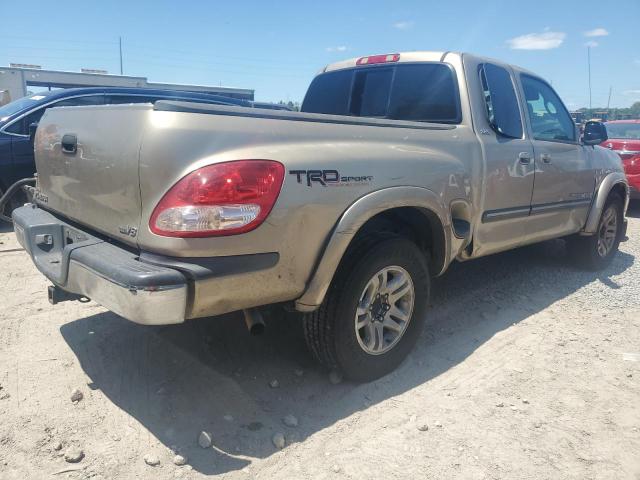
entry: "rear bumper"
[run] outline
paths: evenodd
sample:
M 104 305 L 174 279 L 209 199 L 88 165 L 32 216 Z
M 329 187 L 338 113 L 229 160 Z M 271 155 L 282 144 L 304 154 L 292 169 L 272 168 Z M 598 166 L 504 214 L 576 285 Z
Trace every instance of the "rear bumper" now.
M 13 217 L 17 239 L 29 254 L 39 270 L 57 286 L 68 292 L 90 298 L 117 314 L 136 323 L 154 325 L 180 323 L 185 320 L 188 298 L 188 281 L 180 271 L 165 267 L 141 262 L 136 253 L 114 245 L 64 222 L 50 213 L 31 205 L 14 210 Z
M 215 315 L 291 299 L 295 295 L 281 288 L 277 281 L 281 276 L 272 270 L 279 262 L 279 253 L 273 252 L 227 256 L 195 257 L 169 257 L 148 252 L 140 252 L 112 244 L 106 239 L 36 206 L 28 204 L 13 211 L 14 227 L 18 241 L 30 255 L 37 268 L 56 286 L 69 293 L 89 298 L 127 319 L 140 324 L 155 325 L 182 323 L 187 319 Z

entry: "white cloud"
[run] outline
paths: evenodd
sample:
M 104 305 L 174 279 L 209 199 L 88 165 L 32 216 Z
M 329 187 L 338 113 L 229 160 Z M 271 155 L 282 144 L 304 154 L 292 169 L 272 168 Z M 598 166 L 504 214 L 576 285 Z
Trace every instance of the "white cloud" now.
M 594 41 L 589 41 L 584 44 L 584 45 L 588 47 L 596 47 L 600 44 L 598 42 Z
M 584 36 L 589 37 L 595 37 L 608 36 L 609 32 L 605 29 L 600 27 L 601 28 L 596 28 L 592 30 L 586 31 L 584 32 Z
M 328 52 L 343 52 L 347 50 L 349 48 L 346 46 L 338 46 L 334 47 L 327 47 L 326 50 Z
M 541 33 L 536 33 L 526 34 L 507 40 L 508 45 L 511 49 L 522 50 L 545 50 L 557 48 L 562 44 L 566 36 L 566 33 L 560 32 L 545 31 Z
M 633 89 L 631 90 L 627 90 L 622 93 L 626 96 L 639 97 L 640 97 L 640 89 Z
M 640 65 L 640 59 L 636 59 L 632 62 L 635 63 L 636 65 Z
M 393 24 L 393 27 L 400 30 L 406 30 L 410 29 L 414 26 L 414 22 L 412 21 L 400 21 Z

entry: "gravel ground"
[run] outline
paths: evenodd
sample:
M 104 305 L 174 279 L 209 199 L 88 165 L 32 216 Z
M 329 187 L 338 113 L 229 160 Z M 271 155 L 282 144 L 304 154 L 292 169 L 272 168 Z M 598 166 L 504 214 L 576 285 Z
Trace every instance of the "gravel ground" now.
M 630 212 L 628 238 L 609 270 L 596 274 L 574 269 L 566 259 L 562 241 L 549 242 L 455 266 L 435 283 L 429 325 L 409 359 L 394 373 L 370 385 L 332 384 L 327 373 L 317 368 L 306 353 L 299 324 L 292 318 L 271 318 L 264 337 L 249 337 L 239 315 L 205 319 L 177 326 L 145 327 L 127 322 L 94 304 L 67 303 L 51 307 L 46 300 L 46 283 L 6 228 L 0 240 L 0 479 L 52 478 L 203 478 L 212 474 L 233 479 L 313 478 L 612 479 L 640 479 L 640 262 L 640 206 Z

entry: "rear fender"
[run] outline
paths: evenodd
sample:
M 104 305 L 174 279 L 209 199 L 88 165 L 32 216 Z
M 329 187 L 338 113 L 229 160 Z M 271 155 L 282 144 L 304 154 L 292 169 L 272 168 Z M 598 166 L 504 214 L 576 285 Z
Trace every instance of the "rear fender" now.
M 445 259 L 450 258 L 451 244 L 451 237 L 450 218 L 438 195 L 432 191 L 421 187 L 403 186 L 383 189 L 370 193 L 354 202 L 342 215 L 329 239 L 325 249 L 303 295 L 295 301 L 297 311 L 313 311 L 321 304 L 342 258 L 349 245 L 361 227 L 373 216 L 384 211 L 399 207 L 415 207 L 427 209 L 436 214 L 445 230 Z

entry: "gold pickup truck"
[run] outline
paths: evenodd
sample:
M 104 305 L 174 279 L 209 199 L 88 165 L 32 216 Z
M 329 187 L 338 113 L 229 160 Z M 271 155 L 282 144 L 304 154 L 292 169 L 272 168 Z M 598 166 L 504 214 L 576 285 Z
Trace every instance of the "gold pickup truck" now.
M 309 349 L 322 364 L 358 381 L 372 380 L 393 370 L 412 349 L 425 323 L 431 277 L 443 274 L 453 260 L 463 261 L 553 238 L 565 238 L 568 250 L 583 266 L 594 269 L 606 267 L 625 235 L 628 187 L 619 156 L 597 145 L 607 138 L 600 123 L 588 123 L 581 139 L 569 113 L 549 83 L 522 68 L 467 54 L 446 52 L 408 52 L 356 58 L 327 66 L 311 82 L 300 112 L 279 111 L 165 101 L 153 104 L 55 108 L 47 111 L 36 130 L 35 147 L 38 182 L 32 203 L 13 211 L 18 239 L 53 285 L 48 291 L 52 302 L 90 298 L 127 319 L 144 324 L 169 324 L 243 309 L 250 328 L 260 325 L 259 307 L 277 304 L 300 313 Z

